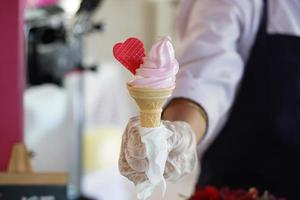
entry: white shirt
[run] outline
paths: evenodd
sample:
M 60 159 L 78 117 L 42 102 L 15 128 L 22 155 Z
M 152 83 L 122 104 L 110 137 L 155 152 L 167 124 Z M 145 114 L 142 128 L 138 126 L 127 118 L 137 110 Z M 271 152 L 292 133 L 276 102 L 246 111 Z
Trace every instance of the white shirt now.
M 216 136 L 224 125 L 232 105 L 250 53 L 250 51 L 256 37 L 262 13 L 263 4 L 263 0 L 182 0 L 179 9 L 177 21 L 177 26 L 179 45 L 177 55 L 180 65 L 180 70 L 177 77 L 176 89 L 172 97 L 183 97 L 191 99 L 202 105 L 208 114 L 209 122 L 209 127 L 206 135 L 198 147 L 203 152 Z M 268 0 L 268 14 L 269 18 L 267 30 L 270 34 L 277 33 L 300 36 L 300 0 Z

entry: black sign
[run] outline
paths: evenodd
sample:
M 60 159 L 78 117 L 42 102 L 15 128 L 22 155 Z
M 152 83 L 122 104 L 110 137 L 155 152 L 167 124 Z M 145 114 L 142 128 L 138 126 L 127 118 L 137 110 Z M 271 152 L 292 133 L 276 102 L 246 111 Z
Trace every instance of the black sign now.
M 1 186 L 0 184 L 0 200 L 67 200 L 67 189 L 65 185 L 60 186 L 58 185 L 44 185 L 46 186 L 40 185 L 36 186 L 36 185 L 31 186 L 11 185 Z

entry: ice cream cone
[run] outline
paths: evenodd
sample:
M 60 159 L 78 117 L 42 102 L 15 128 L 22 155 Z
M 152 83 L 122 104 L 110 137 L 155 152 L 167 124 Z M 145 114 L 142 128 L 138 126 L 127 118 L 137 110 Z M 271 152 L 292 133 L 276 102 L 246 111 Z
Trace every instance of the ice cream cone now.
M 141 125 L 142 127 L 151 128 L 160 126 L 161 120 L 161 118 L 162 108 L 168 97 L 170 97 L 174 89 L 174 87 L 162 89 L 141 88 L 128 85 L 128 89 L 131 96 L 136 102 L 139 108 L 140 112 L 140 117 Z

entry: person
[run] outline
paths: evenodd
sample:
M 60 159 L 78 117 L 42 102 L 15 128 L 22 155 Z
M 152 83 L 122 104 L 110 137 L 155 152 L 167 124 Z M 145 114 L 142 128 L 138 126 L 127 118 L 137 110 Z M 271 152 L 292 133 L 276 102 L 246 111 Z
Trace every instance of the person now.
M 251 0 L 247 1 L 235 0 L 183 0 L 180 5 L 177 23 L 179 40 L 179 50 L 177 54 L 179 59 L 180 69 L 177 77 L 176 88 L 171 100 L 167 105 L 162 116 L 164 123 L 173 123 L 174 132 L 190 138 L 188 128 L 177 129 L 179 123 L 187 122 L 196 136 L 199 159 L 201 165 L 200 186 L 211 185 L 222 187 L 241 188 L 248 189 L 255 186 L 262 191 L 267 190 L 276 195 L 284 197 L 290 200 L 299 199 L 298 189 L 300 176 L 300 41 L 300 0 Z M 135 165 L 146 159 L 141 156 L 136 160 Z M 142 173 L 147 166 L 145 163 L 138 173 Z M 179 144 L 189 146 L 182 140 Z M 134 127 L 139 126 L 136 118 Z M 125 134 L 129 134 L 131 130 L 126 129 Z M 182 148 L 181 155 L 186 149 Z M 128 125 L 133 125 L 131 120 Z

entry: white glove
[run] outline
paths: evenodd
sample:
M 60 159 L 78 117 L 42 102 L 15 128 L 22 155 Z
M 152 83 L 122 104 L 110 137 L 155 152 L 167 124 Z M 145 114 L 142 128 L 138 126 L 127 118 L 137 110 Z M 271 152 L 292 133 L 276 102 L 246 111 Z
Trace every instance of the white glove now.
M 168 151 L 169 151 L 164 173 L 164 176 L 167 180 L 175 182 L 176 181 L 193 170 L 196 165 L 197 158 L 196 149 L 196 141 L 194 133 L 189 124 L 185 122 L 178 121 L 176 122 L 162 121 L 162 125 L 169 130 L 168 133 L 171 133 L 167 140 L 167 142 L 169 147 Z M 145 181 L 148 179 L 145 173 L 148 168 L 148 161 L 146 157 L 146 153 L 145 146 L 141 141 L 141 136 L 139 132 L 140 124 L 139 117 L 134 117 L 130 119 L 122 138 L 122 143 L 119 161 L 119 169 L 121 174 L 126 177 L 130 180 L 136 185 Z

